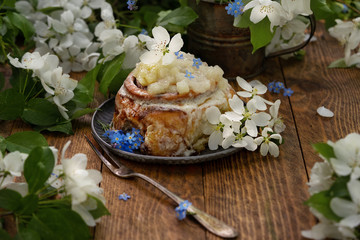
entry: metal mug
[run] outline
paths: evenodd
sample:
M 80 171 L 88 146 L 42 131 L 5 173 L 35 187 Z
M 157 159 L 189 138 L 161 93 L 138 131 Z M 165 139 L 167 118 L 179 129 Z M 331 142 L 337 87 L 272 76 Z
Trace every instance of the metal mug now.
M 266 59 L 291 53 L 299 50 L 308 44 L 315 31 L 316 23 L 315 19 L 313 15 L 308 16 L 310 23 L 310 37 L 304 42 L 297 46 L 275 52 L 265 56 L 265 48 L 260 48 L 252 54 L 252 45 L 250 41 L 250 29 L 234 27 L 233 25 L 234 17 L 227 14 L 224 5 L 212 2 L 202 1 L 197 5 L 194 0 L 189 2 L 190 8 L 191 6 L 200 17 L 188 27 L 188 51 L 198 57 L 205 61 L 210 65 L 218 65 L 224 70 L 224 77 L 230 80 L 235 79 L 237 75 L 247 79 L 260 74 L 264 69 L 264 63 Z

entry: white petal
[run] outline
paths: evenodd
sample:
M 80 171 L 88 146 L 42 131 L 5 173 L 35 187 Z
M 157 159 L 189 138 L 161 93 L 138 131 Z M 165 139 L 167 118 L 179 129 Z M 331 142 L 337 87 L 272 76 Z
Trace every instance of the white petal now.
M 346 217 L 352 215 L 356 212 L 357 212 L 357 205 L 352 202 L 341 198 L 335 197 L 333 198 L 332 198 L 330 202 L 330 206 L 332 210 L 337 216 L 342 217 Z
M 272 156 L 277 157 L 279 156 L 279 148 L 275 143 L 270 141 L 269 144 L 269 151 Z
M 349 227 L 350 228 L 354 228 L 358 226 L 359 224 L 360 226 L 360 216 L 359 214 L 357 215 L 352 215 L 345 218 L 340 221 L 340 225 L 343 226 Z
M 222 147 L 225 149 L 229 148 L 234 142 L 235 141 L 235 137 L 233 134 L 224 139 L 222 143 Z
M 23 197 L 27 195 L 28 193 L 28 184 L 26 183 L 10 183 L 6 185 L 6 188 L 9 189 L 16 191 L 22 195 Z
M 172 52 L 168 52 L 170 53 L 166 53 L 165 56 L 162 57 L 162 64 L 164 65 L 168 65 L 172 63 L 176 58 L 176 55 Z
M 334 159 L 336 158 L 331 158 L 330 161 L 332 165 L 334 170 L 338 175 L 342 176 L 346 176 L 350 174 L 352 170 L 347 164 L 347 163 L 342 160 Z
M 259 22 L 267 16 L 267 14 L 265 12 L 261 11 L 260 10 L 262 6 L 260 5 L 256 5 L 258 6 L 255 6 L 251 12 L 250 17 L 250 21 L 256 24 L 257 23 Z
M 88 226 L 94 227 L 96 225 L 95 221 L 93 217 L 85 207 L 80 204 L 76 204 L 72 205 L 72 210 L 78 213 L 82 218 Z
M 247 142 L 246 141 L 242 139 L 243 140 L 240 140 L 234 143 L 233 146 L 239 148 L 246 147 L 247 146 Z
M 154 64 L 158 62 L 161 58 L 162 56 L 158 52 L 152 51 L 148 51 L 146 52 L 140 56 L 140 61 L 146 64 Z
M 230 120 L 233 121 L 239 122 L 240 121 L 244 118 L 244 116 L 236 113 L 237 112 L 225 112 L 226 117 Z
M 260 112 L 255 114 L 251 117 L 251 118 L 257 126 L 264 126 L 268 125 L 269 121 L 271 118 L 272 117 L 268 114 L 264 112 Z
M 168 44 L 170 40 L 170 36 L 166 29 L 164 27 L 158 26 L 153 28 L 152 31 L 153 36 L 157 44 L 158 43 L 162 42 L 166 45 Z
M 350 180 L 347 184 L 348 189 L 353 202 L 358 205 L 360 209 L 360 181 L 358 180 Z
M 318 114 L 323 117 L 333 117 L 334 115 L 334 113 L 330 110 L 326 108 L 323 106 L 322 106 L 318 108 L 317 111 Z
M 257 137 L 258 133 L 258 132 L 255 122 L 251 120 L 246 120 L 245 123 L 245 128 L 247 129 L 247 133 L 252 137 Z
M 169 50 L 173 52 L 178 52 L 182 47 L 184 43 L 181 37 L 181 34 L 179 33 L 175 35 L 171 40 L 169 44 Z
M 210 150 L 214 150 L 218 149 L 218 146 L 222 143 L 223 139 L 222 134 L 220 131 L 215 131 L 210 135 L 209 139 L 208 144 Z
M 23 171 L 24 161 L 23 161 L 19 151 L 15 151 L 8 154 L 7 154 L 3 160 L 5 166 L 5 170 L 10 172 L 13 176 L 21 176 L 21 172 Z
M 237 94 L 242 97 L 247 98 L 251 97 L 253 95 L 249 92 L 243 91 L 238 91 Z
M 260 147 L 260 152 L 262 156 L 266 156 L 269 150 L 269 145 L 265 143 L 262 143 Z
M 84 20 L 85 19 L 91 16 L 92 12 L 92 9 L 87 6 L 84 6 L 81 10 L 81 16 Z
M 258 145 L 255 143 L 254 139 L 249 136 L 245 136 L 243 139 L 243 141 L 244 141 L 248 144 L 245 147 L 246 149 L 250 151 L 254 151 L 256 150 Z
M 241 115 L 242 114 L 243 114 L 245 110 L 244 106 L 244 102 L 236 95 L 234 95 L 232 99 L 229 100 L 229 104 L 231 109 L 236 113 Z
M 206 109 L 206 112 L 205 113 L 208 121 L 212 124 L 214 124 L 214 125 L 219 123 L 220 121 L 220 117 L 221 113 L 219 109 L 217 107 L 213 106 L 209 107 L 211 108 Z
M 250 84 L 247 81 L 240 77 L 236 77 L 237 82 L 240 87 L 245 90 L 249 92 L 252 92 L 252 88 Z

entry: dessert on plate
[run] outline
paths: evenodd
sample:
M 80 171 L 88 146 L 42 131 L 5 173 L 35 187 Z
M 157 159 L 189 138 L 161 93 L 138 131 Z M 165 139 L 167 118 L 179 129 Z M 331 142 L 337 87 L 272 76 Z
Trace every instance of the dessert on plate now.
M 113 128 L 127 130 L 134 128 L 139 129 L 144 139 L 140 149 L 142 153 L 161 156 L 188 156 L 205 149 L 209 137 L 203 133 L 203 126 L 208 123 L 205 114 L 206 109 L 212 106 L 218 107 L 222 112 L 230 110 L 228 102 L 235 93 L 223 75 L 222 69 L 217 66 L 209 66 L 192 55 L 184 52 L 177 52 L 178 57 L 172 63 L 164 65 L 161 60 L 153 64 L 138 63 L 135 69 L 131 72 L 118 92 L 115 99 L 115 110 L 113 118 Z

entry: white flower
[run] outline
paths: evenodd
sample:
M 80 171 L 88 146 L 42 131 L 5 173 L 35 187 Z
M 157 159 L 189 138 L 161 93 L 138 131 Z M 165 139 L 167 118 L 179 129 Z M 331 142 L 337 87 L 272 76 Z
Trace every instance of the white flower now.
M 236 95 L 234 95 L 232 99 L 229 100 L 229 103 L 230 107 L 233 111 L 233 113 L 225 113 L 228 118 L 232 121 L 240 121 L 244 119 L 245 119 L 245 126 L 247 134 L 251 136 L 252 137 L 257 137 L 258 133 L 257 125 L 258 126 L 267 126 L 271 117 L 268 113 L 262 112 L 256 112 L 256 104 L 253 100 L 253 102 L 249 101 L 246 106 L 246 109 L 242 100 Z
M 310 0 L 281 0 L 281 5 L 287 13 L 288 15 L 288 20 L 292 20 L 295 16 L 300 15 L 298 14 L 307 16 L 313 13 L 310 7 Z
M 106 61 L 109 60 L 113 59 L 115 56 L 119 55 L 124 52 L 124 46 L 123 46 L 125 39 L 121 30 L 117 29 L 109 29 L 101 32 L 99 39 L 101 41 L 101 45 L 102 51 Z
M 97 52 L 99 48 L 100 44 L 95 42 L 93 43 L 92 43 L 83 51 L 78 54 L 76 58 L 82 65 L 82 67 L 85 71 L 89 71 L 93 69 L 96 65 L 100 55 L 101 54 Z
M 7 154 L 4 158 L 0 150 L 0 170 L 6 171 L 10 173 L 13 176 L 17 176 L 17 177 L 21 176 L 22 170 L 23 172 L 24 162 L 27 156 L 22 154 L 18 151 L 15 151 L 8 154 Z
M 67 48 L 56 47 L 54 50 L 60 58 L 61 60 L 60 66 L 64 69 L 63 70 L 64 73 L 76 72 L 80 72 L 84 70 L 83 68 L 81 59 L 82 55 L 80 55 L 81 51 L 81 48 L 76 45 L 74 45 Z
M 9 53 L 7 56 L 10 61 L 11 64 L 16 67 L 25 69 L 34 70 L 42 68 L 44 64 L 44 61 L 40 54 L 38 52 L 34 52 L 32 53 L 28 52 L 23 55 L 21 62 L 19 62 L 18 58 L 12 58 Z
M 141 55 L 146 52 L 146 48 L 145 47 L 147 43 L 148 42 L 153 40 L 148 36 L 143 34 L 139 34 L 138 37 L 132 35 L 126 38 L 124 42 L 124 50 L 126 54 L 125 57 L 122 67 L 122 68 L 126 69 L 130 69 L 135 67 L 138 62 Z
M 255 143 L 253 138 L 247 135 L 246 136 L 246 132 L 245 128 L 243 128 L 240 133 L 235 133 L 231 135 L 230 135 L 223 140 L 222 145 L 223 148 L 226 149 L 231 146 L 239 148 L 241 148 L 243 147 L 250 151 L 255 151 L 257 148 L 257 144 Z
M 279 140 L 280 144 L 282 142 L 282 138 L 280 134 L 271 134 L 270 136 L 269 132 L 273 132 L 273 130 L 271 128 L 265 127 L 262 132 L 262 136 L 257 138 L 254 140 L 257 145 L 259 145 L 261 144 L 260 148 L 260 152 L 262 156 L 266 156 L 268 152 L 273 156 L 276 157 L 280 156 L 279 155 L 279 150 L 278 145 L 274 143 L 274 142 L 270 140 L 273 139 Z
M 181 37 L 180 33 L 176 34 L 170 41 L 170 36 L 166 29 L 160 26 L 153 28 L 152 33 L 154 38 L 154 42 L 148 42 L 147 46 L 150 51 L 145 52 L 140 58 L 141 62 L 148 64 L 154 64 L 161 60 L 162 60 L 162 64 L 167 65 L 173 62 L 176 58 L 175 53 L 181 49 L 183 45 L 183 41 Z
M 67 48 L 74 45 L 80 48 L 86 48 L 90 44 L 93 37 L 89 30 L 88 26 L 84 20 L 80 18 L 75 18 L 72 11 L 68 10 L 63 12 L 60 17 L 61 20 L 51 19 L 49 20 L 52 26 L 56 32 L 63 35 L 60 40 L 59 46 L 63 48 Z
M 333 117 L 334 115 L 334 113 L 330 110 L 326 108 L 323 106 L 322 106 L 318 108 L 317 111 L 318 114 L 323 117 Z
M 247 81 L 240 77 L 236 77 L 237 82 L 240 87 L 246 91 L 238 91 L 237 94 L 242 97 L 247 98 L 251 98 L 250 102 L 255 105 L 258 110 L 266 110 L 267 108 L 265 103 L 270 104 L 274 104 L 271 102 L 266 100 L 258 95 L 261 95 L 267 92 L 267 87 L 259 81 L 258 80 L 254 80 L 248 83 Z
M 338 176 L 344 176 L 351 175 L 351 179 L 356 179 L 360 177 L 360 134 L 352 133 L 348 135 L 343 139 L 341 139 L 334 143 L 329 140 L 328 144 L 333 147 L 336 158 L 331 158 L 330 161 L 334 170 Z
M 220 121 L 221 112 L 220 111 L 217 107 L 213 106 L 209 107 L 211 108 L 206 109 L 206 110 L 205 114 L 207 119 L 210 124 L 204 126 L 203 130 L 203 134 L 210 135 L 209 139 L 208 144 L 210 150 L 214 150 L 218 149 L 218 146 L 221 145 L 222 141 L 223 141 L 223 137 L 221 129 L 223 125 Z
M 309 184 L 308 182 L 310 196 L 311 195 L 329 189 L 334 181 L 333 179 L 332 181 L 333 170 L 330 164 L 326 161 L 322 162 L 316 162 L 311 170 L 310 179 Z
M 29 20 L 33 22 L 37 21 L 38 20 L 42 20 L 46 18 L 46 15 L 40 11 L 36 11 L 31 4 L 27 1 L 16 1 L 15 4 L 15 9 Z
M 74 5 L 78 8 L 80 9 L 80 17 L 84 19 L 89 18 L 93 12 L 93 9 L 99 9 L 102 5 L 104 2 L 104 0 L 69 0 L 69 4 L 70 3 Z
M 351 180 L 347 183 L 347 187 L 352 201 L 336 197 L 331 200 L 330 205 L 333 212 L 340 217 L 342 217 L 342 219 L 339 223 L 338 227 L 340 232 L 346 237 L 353 238 L 357 238 L 354 234 L 354 228 L 360 225 L 360 180 Z
M 94 31 L 95 36 L 99 37 L 102 32 L 103 31 L 109 29 L 114 29 L 116 28 L 116 24 L 115 19 L 113 15 L 113 11 L 112 7 L 109 3 L 105 2 L 101 5 L 101 18 L 103 21 L 98 24 L 97 25 L 95 28 L 95 33 Z
M 306 238 L 313 239 L 324 239 L 328 238 L 335 239 L 342 239 L 343 237 L 342 235 L 334 225 L 330 222 L 320 222 L 312 227 L 312 229 L 310 230 L 301 231 L 302 236 Z
M 70 78 L 70 76 L 62 73 L 62 69 L 63 68 L 59 67 L 55 69 L 54 68 L 51 78 L 51 84 L 50 86 L 54 88 L 54 92 L 52 100 L 54 101 L 54 102 L 58 107 L 59 111 L 65 119 L 69 118 L 66 112 L 68 110 L 63 106 L 61 106 L 71 100 L 74 96 L 73 90 L 76 88 L 78 82 L 75 80 Z
M 88 195 L 93 196 L 104 202 L 105 200 L 102 195 L 103 191 L 98 185 L 102 179 L 101 173 L 97 170 L 92 169 L 88 170 L 86 168 L 87 163 L 87 159 L 86 155 L 82 154 L 76 154 L 71 158 L 65 158 L 65 152 L 70 144 L 70 140 L 64 147 L 62 153 L 62 161 L 63 169 L 65 177 L 65 189 L 67 194 L 71 195 L 72 205 L 72 209 L 80 214 L 89 226 L 95 226 L 95 220 L 88 211 L 96 208 L 96 204 L 93 200 L 89 199 Z
M 243 11 L 253 8 L 250 15 L 250 21 L 256 24 L 262 20 L 267 16 L 270 21 L 270 30 L 273 31 L 273 27 L 281 25 L 282 20 L 285 16 L 285 13 L 282 7 L 278 2 L 269 0 L 252 0 L 245 6 Z
M 282 117 L 278 117 L 278 113 L 281 102 L 279 99 L 275 101 L 274 105 L 271 106 L 269 110 L 271 117 L 272 117 L 268 125 L 271 128 L 277 133 L 280 133 L 284 131 L 286 127 L 281 118 Z
M 52 95 L 54 95 L 54 91 L 48 86 L 52 84 L 51 77 L 54 68 L 55 69 L 59 64 L 59 60 L 57 56 L 52 54 L 46 54 L 42 56 L 44 63 L 44 64 L 42 68 L 34 70 L 34 74 L 40 79 L 42 85 L 46 92 Z

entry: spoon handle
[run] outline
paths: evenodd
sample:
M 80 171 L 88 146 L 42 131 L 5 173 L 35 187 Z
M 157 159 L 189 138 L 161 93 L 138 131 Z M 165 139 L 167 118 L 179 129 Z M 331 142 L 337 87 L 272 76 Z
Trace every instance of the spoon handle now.
M 238 235 L 237 231 L 233 228 L 229 226 L 222 221 L 204 212 L 197 208 L 192 205 L 190 205 L 186 212 L 191 213 L 196 220 L 208 230 L 214 234 L 221 237 L 226 238 L 234 238 Z M 143 179 L 157 188 L 165 194 L 172 199 L 178 204 L 184 201 L 184 200 L 154 180 L 145 175 L 139 173 L 135 173 L 132 175 Z

